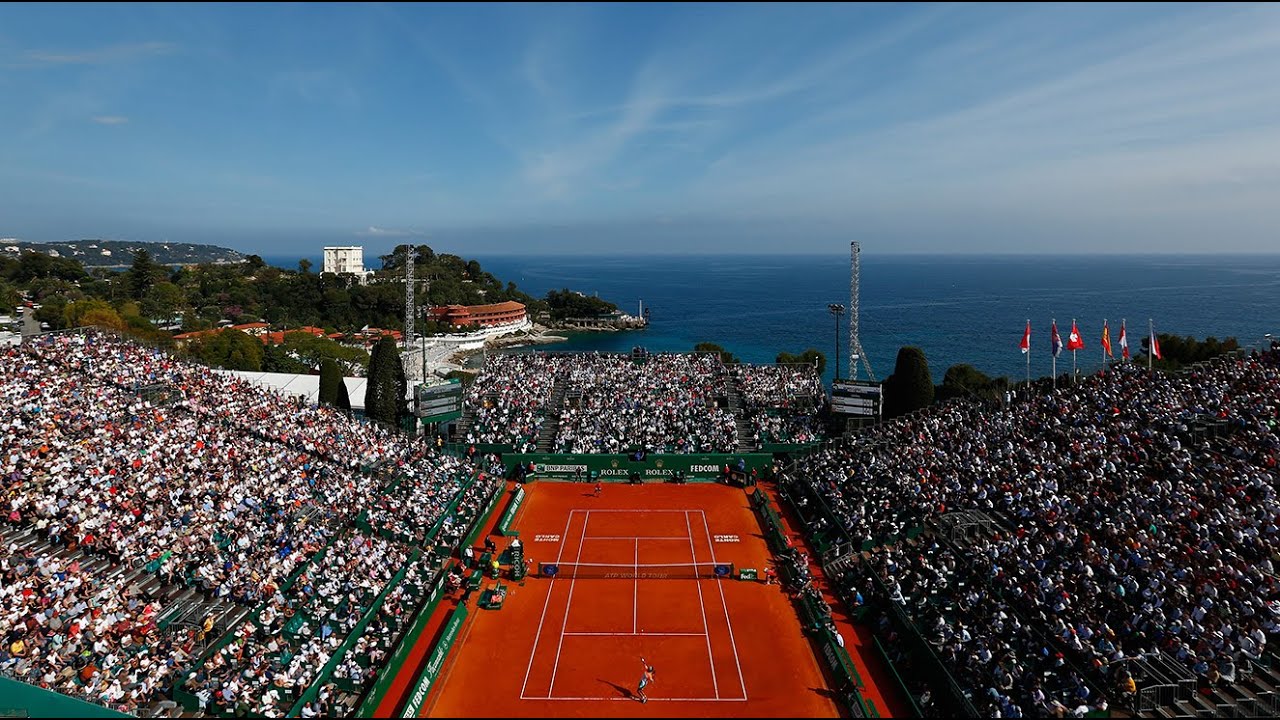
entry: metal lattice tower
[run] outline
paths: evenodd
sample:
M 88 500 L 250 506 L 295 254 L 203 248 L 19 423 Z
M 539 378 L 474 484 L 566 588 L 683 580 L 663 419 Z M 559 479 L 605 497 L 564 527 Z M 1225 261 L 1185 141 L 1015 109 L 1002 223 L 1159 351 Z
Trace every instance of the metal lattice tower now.
M 413 245 L 409 245 L 406 255 L 405 267 L 406 277 L 406 289 L 404 335 L 404 345 L 407 349 L 412 341 L 413 343 L 415 312 L 415 281 L 414 277 L 416 258 L 416 249 Z
M 849 379 L 856 380 L 858 376 L 858 364 L 860 359 L 865 368 L 868 380 L 875 381 L 875 377 L 861 345 L 859 337 L 859 305 L 860 283 L 860 244 L 856 241 L 851 241 L 851 270 L 849 312 Z

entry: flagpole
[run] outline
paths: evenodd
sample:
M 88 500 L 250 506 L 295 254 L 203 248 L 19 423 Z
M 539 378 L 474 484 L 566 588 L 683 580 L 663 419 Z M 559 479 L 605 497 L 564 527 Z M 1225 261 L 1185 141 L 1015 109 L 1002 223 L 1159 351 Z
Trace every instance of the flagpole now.
M 1077 351 L 1073 347 L 1073 362 L 1072 385 L 1076 384 L 1077 379 L 1076 374 L 1077 374 L 1076 365 L 1076 355 Z M 1074 333 L 1076 330 L 1076 320 L 1077 319 L 1073 318 L 1072 332 Z
M 1051 319 L 1051 344 L 1052 366 L 1052 373 L 1053 381 L 1052 388 L 1056 391 L 1056 348 L 1053 346 L 1054 340 L 1053 336 L 1056 331 L 1056 318 Z
M 1101 349 L 1102 357 L 1101 355 L 1102 363 L 1102 374 L 1105 375 L 1107 368 L 1107 351 L 1105 345 Z M 1107 325 L 1107 321 L 1104 317 L 1104 336 L 1109 344 L 1110 340 L 1109 331 L 1109 326 Z
M 1149 318 L 1149 338 L 1148 365 L 1149 373 L 1152 369 L 1152 363 L 1155 347 L 1155 339 L 1153 329 L 1153 320 Z
M 1030 371 L 1029 367 L 1031 351 L 1030 353 L 1029 341 L 1027 351 L 1025 354 L 1026 356 L 1026 378 L 1029 389 L 1030 381 Z M 1027 319 L 1027 326 L 1029 330 L 1031 320 Z

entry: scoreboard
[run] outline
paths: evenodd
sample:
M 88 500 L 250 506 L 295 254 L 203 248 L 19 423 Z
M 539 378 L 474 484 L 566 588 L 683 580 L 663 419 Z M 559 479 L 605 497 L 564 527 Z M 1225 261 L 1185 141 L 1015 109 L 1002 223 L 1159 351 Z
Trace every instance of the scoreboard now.
M 415 389 L 415 414 L 425 422 L 431 423 L 446 422 L 460 416 L 462 412 L 463 398 L 463 387 L 457 379 L 446 382 L 432 385 L 418 384 Z
M 882 387 L 880 383 L 859 381 L 834 381 L 832 387 L 832 408 L 833 412 L 852 417 L 865 418 L 877 418 L 881 416 L 882 394 Z

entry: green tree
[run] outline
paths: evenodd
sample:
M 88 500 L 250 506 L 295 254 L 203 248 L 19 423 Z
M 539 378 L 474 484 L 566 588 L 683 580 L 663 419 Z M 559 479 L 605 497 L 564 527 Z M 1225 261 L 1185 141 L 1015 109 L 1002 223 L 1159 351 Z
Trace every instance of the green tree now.
M 21 304 L 21 297 L 17 289 L 4 280 L 0 278 L 0 312 L 8 313 L 11 312 Z
M 935 390 L 924 352 L 918 347 L 909 346 L 900 348 L 894 372 L 886 381 L 884 388 L 884 414 L 886 419 L 896 417 L 930 405 L 934 400 Z
M 351 411 L 351 403 L 348 390 L 344 381 L 340 374 L 337 389 L 337 395 L 334 404 L 339 409 Z
M 694 345 L 694 351 L 707 353 L 714 352 L 719 354 L 722 362 L 726 364 L 735 364 L 740 362 L 738 358 L 717 344 L 708 342 L 702 342 Z
M 354 372 L 367 368 L 370 356 L 361 348 L 343 345 L 327 337 L 317 337 L 307 332 L 290 332 L 285 334 L 281 348 L 285 353 L 295 357 L 311 371 L 322 366 L 325 360 L 335 361 L 341 372 Z
M 233 370 L 260 371 L 264 352 L 262 341 L 238 330 L 225 330 L 211 335 L 202 337 L 193 342 L 192 351 L 203 363 L 210 366 Z
M 179 312 L 185 304 L 185 297 L 181 289 L 175 284 L 166 281 L 157 283 L 147 291 L 146 296 L 142 299 L 141 314 L 149 318 L 166 320 Z
M 325 358 L 320 365 L 318 401 L 322 404 L 329 405 L 336 405 L 339 393 L 338 388 L 344 385 L 342 373 L 337 364 L 331 359 Z
M 48 323 L 50 329 L 58 330 L 67 328 L 64 311 L 68 303 L 66 299 L 60 296 L 52 296 L 42 301 L 41 307 L 35 311 L 34 317 L 40 323 Z
M 101 313 L 108 311 L 116 315 L 119 322 L 117 327 L 123 327 L 123 321 L 113 307 L 107 301 L 96 299 L 86 299 L 66 303 L 63 308 L 63 327 L 78 327 L 84 325 L 84 317 L 91 312 Z
M 155 262 L 148 251 L 142 248 L 134 253 L 132 267 L 125 273 L 127 286 L 131 299 L 141 300 L 154 285 L 167 279 L 168 275 L 166 267 Z
M 821 375 L 825 372 L 826 362 L 826 355 L 814 348 L 810 348 L 797 355 L 784 351 L 777 354 L 775 362 L 782 364 L 800 364 L 800 363 L 812 365 L 816 364 L 818 374 Z
M 1234 352 L 1240 348 L 1236 338 L 1229 337 L 1221 341 L 1213 336 L 1207 337 L 1204 341 L 1200 341 L 1191 336 L 1182 337 L 1170 334 L 1159 334 L 1158 338 L 1162 358 L 1151 361 L 1154 368 L 1170 371 L 1178 371 L 1185 366 L 1208 360 L 1224 353 Z M 1136 363 L 1146 365 L 1150 351 L 1150 338 L 1148 334 L 1141 339 L 1142 350 L 1132 359 Z
M 82 265 L 72 258 L 53 257 L 44 253 L 33 251 L 23 251 L 16 264 L 8 265 L 5 270 L 7 279 L 19 285 L 23 285 L 33 280 L 41 278 L 55 278 L 73 282 L 88 277 Z
M 299 260 L 298 267 L 300 273 L 304 274 L 309 274 L 314 264 L 307 258 L 303 258 Z
M 609 314 L 618 310 L 616 305 L 596 297 L 587 296 L 565 288 L 559 291 L 552 290 L 547 293 L 546 303 L 550 310 L 553 319 L 557 320 L 574 317 L 595 317 Z
M 389 424 L 397 424 L 401 415 L 404 413 L 406 381 L 397 345 L 390 337 L 384 337 L 375 345 L 370 361 L 366 389 L 365 412 L 368 417 Z
M 999 402 L 1010 384 L 1007 377 L 992 378 L 983 373 L 970 364 L 957 364 L 949 368 L 945 373 L 943 383 L 936 388 L 935 401 L 940 402 L 960 397 L 968 397 L 988 402 Z
M 262 370 L 266 372 L 273 372 L 295 374 L 309 374 L 313 369 L 290 355 L 282 346 L 272 345 L 267 345 L 263 347 Z
M 95 298 L 66 303 L 63 311 L 64 319 L 63 327 L 73 327 L 92 326 L 109 328 L 123 331 L 127 325 L 124 319 L 109 303 Z

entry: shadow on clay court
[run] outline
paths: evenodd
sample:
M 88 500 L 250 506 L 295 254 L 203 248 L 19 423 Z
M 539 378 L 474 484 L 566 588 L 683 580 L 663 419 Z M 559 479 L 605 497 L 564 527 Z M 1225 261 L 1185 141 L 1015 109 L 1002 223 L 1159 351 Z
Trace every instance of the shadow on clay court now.
M 598 681 L 607 685 L 615 689 L 623 698 L 634 699 L 634 694 L 632 690 L 628 688 L 606 680 L 598 679 Z

